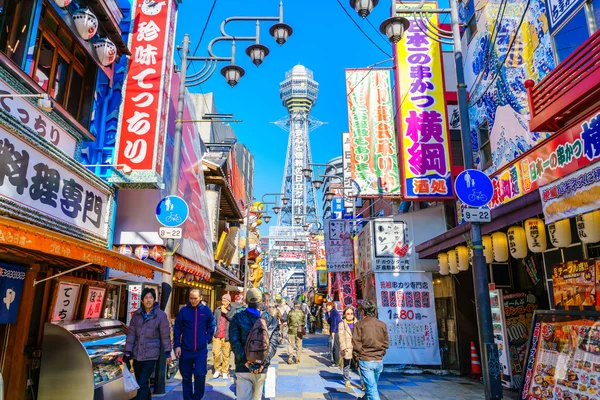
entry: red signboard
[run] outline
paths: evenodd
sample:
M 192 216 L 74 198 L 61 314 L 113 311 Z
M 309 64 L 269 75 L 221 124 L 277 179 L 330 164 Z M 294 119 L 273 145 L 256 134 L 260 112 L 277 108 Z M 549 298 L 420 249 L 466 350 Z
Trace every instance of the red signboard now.
M 134 0 L 133 14 L 134 20 L 129 46 L 132 53 L 129 64 L 126 82 L 123 91 L 119 139 L 116 148 L 116 164 L 126 164 L 135 171 L 150 171 L 162 174 L 165 128 L 168 103 L 168 84 L 170 80 L 173 40 L 176 12 L 174 0 L 160 1 Z M 134 175 L 132 180 L 139 182 Z

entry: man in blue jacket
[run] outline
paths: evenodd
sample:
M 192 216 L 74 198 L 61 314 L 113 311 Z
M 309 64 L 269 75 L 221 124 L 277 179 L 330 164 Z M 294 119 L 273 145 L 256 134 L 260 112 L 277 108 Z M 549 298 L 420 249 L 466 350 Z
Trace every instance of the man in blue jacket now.
M 212 342 L 216 325 L 214 316 L 210 308 L 201 304 L 201 298 L 199 289 L 191 289 L 189 295 L 189 303 L 181 309 L 175 320 L 174 333 L 174 344 L 176 355 L 180 360 L 179 366 L 183 381 L 183 394 L 184 400 L 200 400 L 204 396 L 207 368 L 208 343 Z M 194 378 L 194 384 L 192 387 L 192 374 Z

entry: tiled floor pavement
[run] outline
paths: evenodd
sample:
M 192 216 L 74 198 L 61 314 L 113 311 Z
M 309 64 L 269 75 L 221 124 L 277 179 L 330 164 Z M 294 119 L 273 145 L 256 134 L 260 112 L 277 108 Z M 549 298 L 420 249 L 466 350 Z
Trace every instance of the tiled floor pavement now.
M 345 388 L 340 368 L 330 368 L 325 355 L 327 351 L 327 337 L 322 335 L 310 335 L 303 340 L 303 356 L 300 364 L 287 365 L 287 349 L 281 345 L 272 364 L 277 369 L 276 400 L 327 399 L 354 399 L 362 397 L 365 393 L 360 390 L 360 381 L 357 375 L 352 374 L 353 388 Z M 381 400 L 427 399 L 468 400 L 484 399 L 482 386 L 479 382 L 465 378 L 446 376 L 424 375 L 405 375 L 398 373 L 383 373 L 379 382 Z M 211 372 L 207 377 L 206 393 L 203 399 L 214 400 L 235 399 L 235 382 L 234 378 L 224 379 L 213 379 Z M 183 399 L 179 373 L 176 378 L 167 384 L 168 394 L 153 398 L 164 400 L 176 400 Z M 505 392 L 505 399 L 517 399 L 515 394 Z M 212 365 L 212 356 L 209 356 L 209 366 Z

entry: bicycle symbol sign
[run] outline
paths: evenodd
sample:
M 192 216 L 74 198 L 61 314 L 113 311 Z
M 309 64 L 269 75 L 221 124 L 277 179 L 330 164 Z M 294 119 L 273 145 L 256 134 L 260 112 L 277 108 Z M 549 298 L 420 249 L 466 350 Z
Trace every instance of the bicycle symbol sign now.
M 494 191 L 491 179 L 484 173 L 478 170 L 470 169 L 462 172 L 458 175 L 455 181 L 455 188 L 457 196 L 464 204 L 473 207 L 481 207 L 486 205 L 492 199 Z
M 163 226 L 170 227 L 176 227 L 182 224 L 187 220 L 189 213 L 189 208 L 185 200 L 177 196 L 167 196 L 160 201 L 156 209 L 156 215 L 157 219 Z

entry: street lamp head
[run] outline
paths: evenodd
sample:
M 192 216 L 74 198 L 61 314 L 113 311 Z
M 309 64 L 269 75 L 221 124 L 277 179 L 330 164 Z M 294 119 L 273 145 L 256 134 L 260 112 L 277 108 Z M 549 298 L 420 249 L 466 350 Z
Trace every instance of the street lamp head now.
M 297 216 L 295 217 L 294 218 L 295 222 L 298 224 L 301 222 L 302 218 L 303 217 Z
M 309 228 L 309 224 L 305 223 L 303 226 L 304 231 L 307 232 Z
M 281 209 L 282 208 L 278 206 L 274 206 L 273 208 L 272 206 L 272 210 L 275 214 L 279 214 L 279 213 Z
M 37 102 L 38 107 L 42 110 L 47 112 L 51 112 L 54 106 L 54 104 L 52 100 L 48 94 L 41 94 L 40 97 Z
M 380 26 L 380 31 L 386 35 L 388 39 L 391 43 L 396 44 L 401 40 L 405 31 L 408 30 L 410 23 L 406 18 L 397 16 L 386 19 Z
M 252 62 L 257 66 L 261 65 L 265 58 L 269 53 L 269 49 L 265 46 L 261 44 L 254 44 L 249 46 L 246 50 L 246 54 L 250 57 Z
M 335 193 L 333 192 L 326 192 L 324 196 L 326 201 L 332 201 L 335 196 Z
M 320 180 L 316 179 L 318 180 L 313 180 L 313 184 L 314 188 L 318 190 L 322 186 L 323 182 L 324 181 Z
M 293 32 L 292 28 L 290 25 L 283 23 L 279 23 L 272 25 L 269 31 L 270 33 L 279 45 L 283 45 L 292 34 Z
M 350 6 L 358 13 L 360 17 L 365 18 L 369 15 L 375 6 L 377 6 L 379 0 L 350 0 Z
M 303 175 L 305 178 L 309 178 L 310 177 L 312 173 L 312 169 L 310 168 L 304 168 L 303 170 L 302 168 Z
M 264 214 L 263 219 L 267 225 L 270 221 L 271 217 L 270 215 L 265 215 Z
M 282 197 L 281 200 L 284 206 L 287 205 L 290 199 L 286 197 Z
M 239 82 L 240 78 L 244 76 L 245 72 L 243 68 L 238 66 L 234 64 L 229 64 L 221 69 L 221 73 L 225 78 L 228 84 L 233 88 Z

